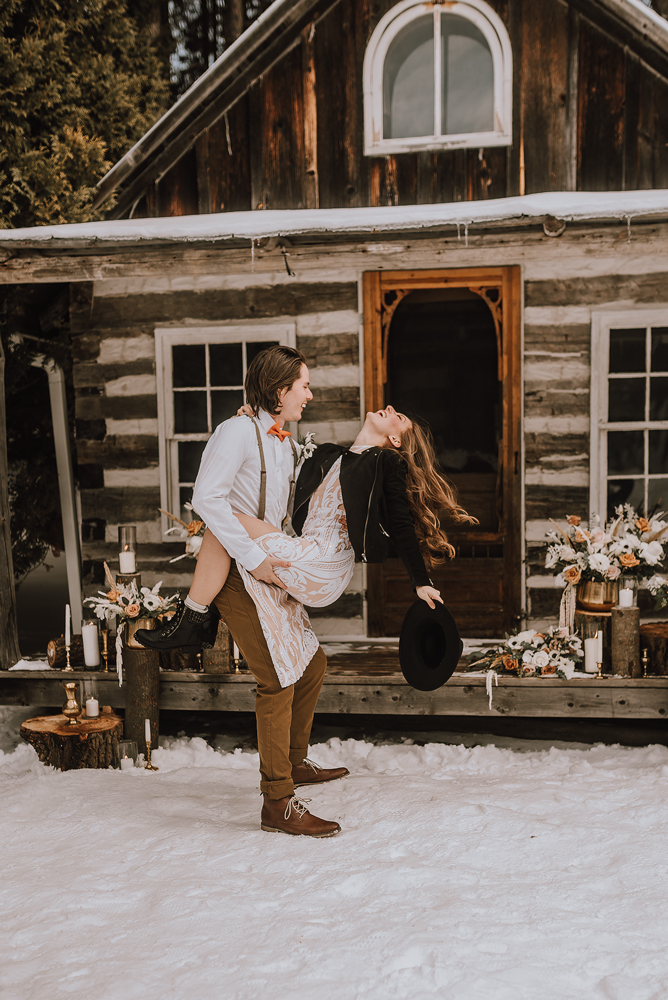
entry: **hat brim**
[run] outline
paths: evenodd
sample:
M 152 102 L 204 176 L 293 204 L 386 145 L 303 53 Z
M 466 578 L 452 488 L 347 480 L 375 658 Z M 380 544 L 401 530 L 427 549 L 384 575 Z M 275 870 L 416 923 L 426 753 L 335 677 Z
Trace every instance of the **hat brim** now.
M 432 610 L 424 600 L 418 600 L 411 607 L 406 615 L 401 629 L 399 647 L 400 666 L 407 683 L 417 690 L 426 691 L 435 690 L 447 682 L 454 672 L 459 661 L 463 647 L 455 620 L 447 608 L 438 602 Z

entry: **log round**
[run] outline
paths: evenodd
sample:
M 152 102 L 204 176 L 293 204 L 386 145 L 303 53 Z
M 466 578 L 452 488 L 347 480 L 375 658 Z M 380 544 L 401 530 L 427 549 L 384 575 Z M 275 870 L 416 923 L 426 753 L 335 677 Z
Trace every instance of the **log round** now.
M 612 674 L 637 678 L 642 677 L 642 669 L 640 661 L 640 610 L 636 607 L 626 608 L 614 607 L 611 612 L 612 617 L 611 621 L 612 631 L 611 638 Z
M 125 702 L 125 723 L 124 730 L 125 738 L 136 742 L 140 753 L 146 754 L 145 719 L 149 719 L 151 724 L 152 750 L 157 749 L 159 732 L 159 688 L 160 654 L 156 651 L 145 648 L 133 648 L 124 643 L 123 654 L 123 665 L 124 685 L 126 689 Z
M 640 626 L 640 642 L 641 648 L 647 648 L 649 653 L 648 675 L 668 676 L 668 622 L 655 622 Z
M 48 641 L 47 650 L 47 661 L 51 668 L 64 669 L 66 666 L 66 650 L 64 636 Z M 84 664 L 83 642 L 81 634 L 75 634 L 71 636 L 70 655 L 70 665 L 72 666 Z
M 123 732 L 123 719 L 113 714 L 105 714 L 97 718 L 70 725 L 65 715 L 46 716 L 26 720 L 20 730 L 20 735 L 35 748 L 41 762 L 58 768 L 63 771 L 84 768 L 106 768 L 115 765 L 115 748 Z

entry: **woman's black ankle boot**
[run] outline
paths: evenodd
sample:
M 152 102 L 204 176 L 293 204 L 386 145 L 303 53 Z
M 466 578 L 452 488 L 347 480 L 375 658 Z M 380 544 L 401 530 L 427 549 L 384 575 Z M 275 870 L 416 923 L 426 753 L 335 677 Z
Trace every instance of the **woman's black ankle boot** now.
M 157 630 L 140 629 L 135 632 L 135 639 L 147 648 L 162 651 L 178 648 L 185 652 L 198 653 L 203 647 L 210 648 L 209 642 L 212 624 L 215 616 L 214 642 L 219 614 L 216 608 L 213 616 L 210 609 L 203 614 L 187 607 L 180 599 L 177 604 L 177 610 L 170 620 Z

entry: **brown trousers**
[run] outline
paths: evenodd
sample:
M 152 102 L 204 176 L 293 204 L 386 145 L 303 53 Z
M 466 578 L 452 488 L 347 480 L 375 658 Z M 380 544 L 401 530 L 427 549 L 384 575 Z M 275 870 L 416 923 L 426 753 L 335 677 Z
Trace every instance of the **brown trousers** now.
M 297 683 L 286 688 L 281 687 L 262 631 L 255 604 L 245 588 L 236 566 L 233 562 L 226 584 L 215 599 L 215 603 L 257 682 L 256 713 L 261 778 L 260 789 L 270 799 L 279 799 L 293 794 L 292 765 L 300 763 L 307 755 L 314 713 L 326 669 L 326 657 L 320 647 Z

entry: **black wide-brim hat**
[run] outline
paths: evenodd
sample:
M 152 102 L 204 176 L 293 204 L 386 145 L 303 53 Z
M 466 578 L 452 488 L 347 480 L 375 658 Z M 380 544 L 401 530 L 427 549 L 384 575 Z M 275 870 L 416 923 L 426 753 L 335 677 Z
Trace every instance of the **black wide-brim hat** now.
M 424 600 L 417 600 L 411 607 L 406 615 L 401 629 L 399 648 L 400 666 L 407 683 L 417 690 L 426 691 L 435 690 L 447 682 L 455 670 L 463 649 L 457 626 L 453 616 L 445 606 L 436 602 L 433 611 Z

